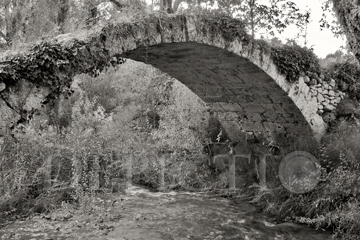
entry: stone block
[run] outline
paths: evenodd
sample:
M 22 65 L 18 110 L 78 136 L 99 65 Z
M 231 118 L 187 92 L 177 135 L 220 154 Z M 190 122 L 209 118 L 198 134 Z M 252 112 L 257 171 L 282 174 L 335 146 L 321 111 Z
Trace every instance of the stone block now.
M 308 95 L 308 94 L 310 90 L 310 89 L 306 84 L 303 88 L 303 91 L 302 91 L 304 95 Z
M 336 85 L 336 81 L 333 79 L 331 79 L 329 84 L 333 89 Z
M 5 134 L 6 136 L 7 130 L 6 122 L 5 121 L 1 121 L 0 119 L 0 137 L 4 136 Z
M 244 110 L 238 103 L 233 103 L 233 109 L 234 107 L 235 111 L 240 112 L 242 112 L 243 114 Z
M 244 121 L 243 120 L 242 128 L 246 131 L 252 131 L 254 132 L 261 131 L 263 130 L 263 126 L 262 126 L 261 122 L 255 122 L 248 120 Z
M 292 113 L 284 113 L 286 114 L 282 114 L 283 119 L 284 117 L 285 122 L 294 122 L 296 118 L 296 114 Z
M 239 104 L 235 103 L 229 103 L 221 102 L 219 103 L 224 110 L 228 112 L 242 112 L 244 111 Z
M 233 98 L 234 102 L 238 102 L 240 103 L 240 107 L 241 105 L 243 108 L 242 103 L 251 103 L 255 101 L 255 97 L 254 99 L 255 96 L 252 94 L 249 94 L 245 95 L 239 95 L 235 96 L 234 100 Z
M 242 104 L 241 102 L 241 105 L 245 111 L 245 112 L 256 113 L 261 113 L 265 112 L 265 109 L 261 106 L 263 105 L 252 103 L 246 103 Z
M 279 133 L 286 133 L 285 126 L 284 128 L 284 124 L 280 124 L 275 122 L 263 122 L 263 125 L 266 130 L 270 132 Z
M 289 120 L 285 117 L 289 116 L 289 114 L 285 112 L 278 113 L 276 112 L 272 112 L 274 113 L 269 113 L 270 117 L 266 116 L 267 113 L 264 113 L 263 116 L 266 117 L 267 120 L 271 121 L 275 121 L 279 123 L 289 122 L 287 121 Z
M 238 88 L 232 88 L 231 91 L 236 95 L 242 94 L 246 94 L 249 92 L 243 89 L 244 88 L 240 88 L 236 87 Z
M 284 94 L 285 95 L 276 95 L 274 94 L 269 96 L 271 99 L 273 103 L 281 103 L 281 104 L 293 102 L 291 100 L 291 97 L 288 96 Z
M 238 121 L 240 117 L 238 113 L 236 112 L 225 112 L 224 115 L 225 116 L 224 119 L 228 121 Z
M 6 87 L 6 85 L 2 82 L 0 82 L 0 92 L 4 90 Z
M 216 112 L 225 112 L 225 110 L 221 105 L 219 102 L 214 102 L 216 103 L 212 103 L 210 109 L 211 111 Z
M 304 82 L 304 78 L 302 77 L 300 77 L 299 80 L 298 84 L 299 90 L 300 92 L 304 92 L 306 87 L 307 88 L 308 88 L 307 84 Z
M 310 78 L 308 76 L 304 76 L 304 81 L 305 83 L 309 83 L 310 82 Z
M 329 103 L 325 103 L 324 105 L 324 109 L 328 110 L 332 110 L 332 105 Z
M 317 84 L 317 80 L 313 78 L 313 79 L 310 80 L 309 85 L 316 85 Z
M 274 111 L 275 110 L 275 106 L 274 105 L 276 104 L 269 104 L 263 103 L 261 104 L 262 106 L 265 110 L 265 112 L 270 111 Z
M 311 121 L 310 122 L 311 125 L 318 126 L 319 128 L 319 130 L 321 130 L 321 126 L 324 126 L 325 129 L 324 122 L 321 116 L 313 116 Z
M 260 114 L 255 112 L 256 113 L 249 112 L 245 114 L 247 115 L 246 116 L 251 120 L 257 122 L 261 122 L 263 119 Z
M 256 98 L 256 100 L 258 103 L 265 104 L 271 104 L 272 102 L 271 98 L 268 96 L 260 96 Z
M 240 125 L 238 121 L 231 121 L 223 120 L 225 121 L 221 121 L 221 125 L 225 128 L 223 129 L 227 129 L 227 132 L 226 132 L 228 136 L 232 142 L 237 142 L 243 140 L 244 136 L 243 137 L 244 133 L 242 131 L 242 127 L 240 127 Z
M 320 103 L 324 101 L 325 99 L 322 94 L 319 93 L 317 96 L 317 101 Z
M 305 95 L 305 99 L 307 102 L 311 100 L 313 96 L 312 95 L 311 93 L 307 93 L 309 94 Z
M 204 102 L 208 103 L 225 102 L 229 102 L 229 97 L 225 95 L 221 95 L 223 96 L 201 96 L 201 98 Z

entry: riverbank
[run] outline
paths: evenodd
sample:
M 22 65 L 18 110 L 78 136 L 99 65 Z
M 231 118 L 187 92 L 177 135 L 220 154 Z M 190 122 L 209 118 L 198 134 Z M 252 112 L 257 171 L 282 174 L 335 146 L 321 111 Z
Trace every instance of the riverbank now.
M 309 228 L 305 225 L 290 223 L 275 224 L 269 217 L 262 213 L 254 206 L 250 204 L 241 196 L 232 199 L 222 198 L 214 194 L 183 192 L 151 192 L 143 188 L 133 187 L 122 192 L 107 194 L 101 194 L 88 200 L 88 204 L 83 204 L 81 208 L 76 208 L 74 205 L 63 203 L 61 208 L 49 214 L 42 214 L 23 220 L 16 221 L 0 229 L 0 239 L 20 239 L 24 240 L 47 239 L 104 239 L 108 240 L 115 239 L 119 240 L 140 239 L 166 240 L 173 239 L 258 239 L 299 239 L 303 240 L 307 239 L 322 240 L 331 239 L 331 232 Z

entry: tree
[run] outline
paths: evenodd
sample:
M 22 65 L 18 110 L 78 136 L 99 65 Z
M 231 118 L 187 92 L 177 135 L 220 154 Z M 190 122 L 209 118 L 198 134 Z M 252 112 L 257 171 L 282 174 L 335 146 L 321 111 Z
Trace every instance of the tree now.
M 72 31 L 85 25 L 84 19 L 88 16 L 92 14 L 96 16 L 96 7 L 99 3 L 107 1 L 105 0 L 2 0 L 0 7 L 0 38 L 4 39 L 8 46 L 17 44 L 18 43 L 34 41 L 45 35 L 55 35 L 67 32 Z M 115 0 L 110 0 L 116 7 L 121 7 L 124 5 Z
M 15 42 L 21 42 L 32 41 L 43 35 L 51 32 L 55 30 L 54 34 L 62 33 L 60 29 L 64 27 L 65 20 L 69 11 L 69 0 L 4 0 L 0 6 L 0 16 L 1 36 L 5 36 L 5 39 L 9 45 Z
M 356 58 L 360 61 L 360 31 L 359 33 L 360 25 L 359 19 L 360 7 L 360 1 L 338 0 L 332 0 L 333 8 L 339 23 L 343 32 L 346 36 L 349 46 L 350 44 L 351 51 L 355 54 Z M 326 1 L 329 2 L 329 0 Z
M 128 5 L 120 0 L 3 0 L 2 4 L 0 4 L 0 36 L 6 40 L 8 44 L 15 40 L 15 42 L 26 42 L 35 40 L 44 35 L 55 35 L 74 31 L 85 26 L 91 26 L 97 22 L 98 16 L 98 11 L 97 7 L 100 3 L 111 2 L 119 10 Z M 258 0 L 159 0 L 157 1 L 153 0 L 153 5 L 159 6 L 161 11 L 172 13 L 177 11 L 182 3 L 187 3 L 190 9 L 203 6 L 204 3 L 211 9 L 217 8 L 217 11 L 225 12 L 246 22 L 250 33 L 254 37 L 255 33 L 265 29 L 268 33 L 273 34 L 277 30 L 280 34 L 289 24 L 294 24 L 300 28 L 304 27 L 308 21 L 310 14 L 309 10 L 303 13 L 297 7 L 294 2 L 285 0 L 268 0 L 268 4 L 260 4 Z M 129 1 L 132 5 L 141 0 Z M 85 25 L 85 18 L 87 21 Z
M 160 11 L 165 11 L 169 13 L 173 13 L 174 9 L 173 11 L 172 0 L 160 0 Z
M 330 29 L 336 38 L 337 37 L 344 36 L 344 32 L 341 26 L 340 25 L 339 21 L 337 21 L 336 14 L 333 8 L 333 4 L 332 0 L 323 0 L 321 8 L 322 8 L 322 17 L 320 21 L 320 27 L 322 31 L 325 28 Z M 329 19 L 332 19 L 330 22 Z
M 293 1 L 283 0 L 269 0 L 268 5 L 260 4 L 258 0 L 174 0 L 176 1 L 168 0 L 160 0 L 159 5 L 161 11 L 166 11 L 170 13 L 176 12 L 181 3 L 188 3 L 189 8 L 198 7 L 203 3 L 205 3 L 212 8 L 217 8 L 221 11 L 238 18 L 242 19 L 248 26 L 252 36 L 254 37 L 256 32 L 260 29 L 264 29 L 268 32 L 273 35 L 275 29 L 280 33 L 289 25 L 293 24 L 302 29 L 309 22 L 310 14 L 310 10 L 308 10 L 303 14 Z
M 69 0 L 59 0 L 59 9 L 57 19 L 57 24 L 58 24 L 60 28 L 60 32 L 63 33 L 64 33 L 65 26 L 65 22 L 68 16 L 69 11 L 70 9 L 70 5 Z
M 274 29 L 280 33 L 288 26 L 292 24 L 296 25 L 298 28 L 302 29 L 309 21 L 310 15 L 310 11 L 308 10 L 303 14 L 294 2 L 285 0 L 269 0 L 268 5 L 260 4 L 258 0 L 218 0 L 217 2 L 220 9 L 222 9 L 246 22 L 249 27 L 250 34 L 254 37 L 256 32 L 260 29 L 263 29 L 272 35 L 274 35 Z
M 2 26 L 1 32 L 2 31 L 1 35 L 8 44 L 9 44 L 13 41 L 12 40 L 16 33 L 19 33 L 21 30 L 21 22 L 24 16 L 23 5 L 26 4 L 26 1 L 12 0 L 4 0 L 4 1 L 1 6 L 1 12 L 2 12 L 0 20 L 0 26 Z
M 272 37 L 274 38 L 271 38 L 269 42 L 270 42 L 270 44 L 274 46 L 278 46 L 278 47 L 283 45 L 282 41 L 278 38 L 276 37 Z
M 176 1 L 168 0 L 160 0 L 160 4 L 159 2 L 160 7 L 160 11 L 166 11 L 168 13 L 173 13 L 177 11 L 181 3 L 185 2 L 189 4 L 190 2 L 190 4 L 194 1 L 190 0 L 174 0 Z M 152 5 L 154 5 L 153 3 Z

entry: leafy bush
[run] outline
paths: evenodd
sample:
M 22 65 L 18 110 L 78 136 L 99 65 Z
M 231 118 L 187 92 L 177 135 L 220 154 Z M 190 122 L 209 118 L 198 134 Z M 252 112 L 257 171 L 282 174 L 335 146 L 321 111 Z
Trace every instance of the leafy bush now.
M 326 136 L 320 158 L 324 171 L 323 181 L 319 189 L 315 199 L 312 199 L 316 206 L 312 215 L 307 218 L 311 218 L 311 222 L 317 225 L 323 225 L 326 223 L 335 227 L 336 234 L 347 239 L 358 239 L 360 226 L 359 221 L 360 214 L 359 210 L 360 192 L 359 186 L 360 180 L 360 140 L 360 132 L 359 127 L 342 122 L 336 131 Z
M 203 141 L 206 141 L 207 109 L 202 101 L 182 84 L 153 68 L 129 60 L 124 66 L 120 65 L 117 69 L 112 68 L 95 78 L 85 75 L 76 76 L 71 88 L 76 92 L 67 100 L 62 100 L 63 107 L 54 116 L 63 119 L 66 125 L 50 118 L 52 125 L 47 122 L 38 123 L 35 119 L 31 124 L 20 127 L 15 135 L 17 142 L 8 137 L 2 149 L 0 167 L 1 192 L 0 207 L 7 214 L 15 214 L 38 211 L 49 211 L 60 205 L 62 201 L 75 201 L 83 204 L 96 191 L 107 191 L 112 189 L 112 178 L 118 178 L 123 185 L 129 180 L 155 188 L 169 188 L 178 185 L 204 188 L 211 173 L 206 164 L 207 160 L 201 154 Z
M 360 83 L 358 79 L 360 79 L 360 66 L 358 60 L 352 55 L 345 55 L 339 59 L 335 59 L 331 61 L 330 57 L 324 65 L 326 74 L 336 80 L 340 89 L 348 94 L 350 98 L 360 100 Z
M 292 194 L 285 190 L 276 179 L 271 179 L 268 184 L 269 189 L 264 190 L 255 188 L 256 192 L 253 201 L 263 208 L 267 212 L 273 215 L 279 221 L 294 221 L 322 228 L 333 227 L 336 236 L 346 239 L 358 239 L 360 226 L 359 224 L 360 214 L 359 208 L 360 196 L 360 188 L 358 187 L 360 182 L 360 131 L 358 127 L 344 122 L 338 126 L 337 130 L 325 136 L 322 145 L 321 152 L 317 155 L 322 167 L 322 174 L 320 182 L 313 191 L 303 194 Z
M 271 56 L 279 70 L 281 74 L 285 75 L 287 80 L 291 82 L 297 81 L 299 77 L 302 73 L 312 76 L 314 74 L 320 74 L 320 66 L 317 58 L 315 54 L 310 50 L 299 46 L 294 44 L 295 45 L 285 45 L 278 47 L 272 47 Z
M 65 190 L 69 190 L 67 194 L 72 196 L 70 200 L 76 200 L 83 195 L 84 192 L 89 192 L 92 184 L 93 176 L 95 174 L 93 166 L 98 159 L 98 164 L 103 165 L 107 161 L 108 151 L 102 147 L 100 138 L 97 138 L 94 130 L 96 126 L 104 124 L 107 119 L 103 118 L 104 114 L 93 114 L 91 102 L 81 101 L 74 106 L 73 110 L 71 127 L 60 129 L 49 126 L 41 130 L 34 124 L 24 125 L 22 130 L 25 134 L 16 134 L 17 142 L 12 139 L 7 139 L 3 152 L 1 165 L 2 185 L 3 196 L 0 200 L 0 205 L 17 196 L 22 196 L 17 200 L 21 201 L 28 199 L 33 200 L 31 208 L 25 210 L 33 211 L 45 202 L 37 202 L 38 198 L 45 200 L 44 195 L 49 196 L 57 195 Z M 42 207 L 45 211 L 56 207 L 55 203 L 46 201 L 50 205 Z M 18 208 L 18 203 L 14 202 L 14 208 Z M 82 109 L 85 114 L 80 114 Z M 105 186 L 110 183 L 104 183 Z

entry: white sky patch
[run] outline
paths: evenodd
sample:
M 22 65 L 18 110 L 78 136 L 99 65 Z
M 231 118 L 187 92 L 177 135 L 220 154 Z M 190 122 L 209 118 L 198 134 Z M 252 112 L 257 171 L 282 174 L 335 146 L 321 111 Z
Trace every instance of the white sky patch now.
M 307 28 L 307 47 L 313 47 L 315 53 L 318 57 L 322 58 L 326 57 L 327 54 L 332 53 L 340 49 L 341 46 L 345 46 L 346 42 L 345 38 L 336 38 L 330 30 L 326 29 L 320 30 L 320 24 L 319 22 L 322 17 L 321 0 L 294 0 L 294 1 L 300 9 L 301 11 L 305 11 L 308 7 L 311 11 L 311 15 L 310 22 Z M 281 35 L 281 39 L 290 38 L 294 38 L 299 31 L 296 27 L 288 27 Z M 304 38 L 299 39 L 300 44 L 304 44 Z M 328 21 L 332 21 L 330 15 Z

